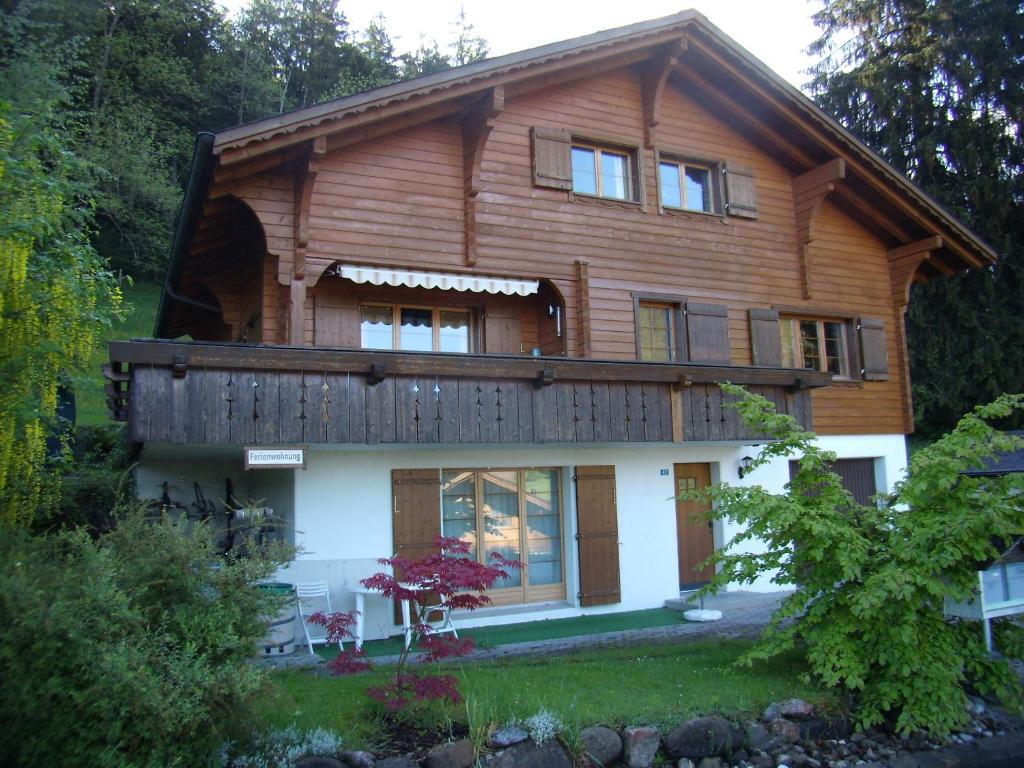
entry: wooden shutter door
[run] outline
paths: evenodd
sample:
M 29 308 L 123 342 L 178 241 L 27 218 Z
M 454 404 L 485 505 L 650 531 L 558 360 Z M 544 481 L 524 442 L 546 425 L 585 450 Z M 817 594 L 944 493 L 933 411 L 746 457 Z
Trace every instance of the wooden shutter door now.
M 408 470 L 393 470 L 393 543 L 395 553 L 409 560 L 415 560 L 438 552 L 436 538 L 441 534 L 440 469 L 412 469 Z M 401 623 L 400 605 L 396 601 L 395 612 L 396 624 Z M 396 572 L 396 577 L 401 578 L 401 572 Z
M 749 310 L 752 358 L 752 364 L 756 366 L 777 367 L 781 366 L 781 343 L 778 312 L 774 310 L 753 308 Z
M 875 318 L 860 318 L 858 323 L 863 379 L 868 380 L 888 380 L 889 374 L 886 339 L 883 320 Z
M 533 127 L 531 132 L 533 155 L 533 183 L 537 186 L 568 190 L 572 189 L 571 147 L 571 134 L 567 129 Z
M 516 313 L 514 308 L 502 306 L 497 306 L 486 309 L 483 320 L 484 330 L 484 353 L 495 353 L 518 354 L 522 352 L 523 339 L 521 315 Z
M 868 506 L 872 505 L 872 497 L 877 493 L 874 468 L 875 462 L 873 458 L 858 458 L 854 459 L 840 459 L 835 462 L 832 468 L 842 479 L 843 487 L 848 490 L 857 502 L 862 505 Z
M 728 309 L 723 305 L 686 302 L 686 336 L 690 362 L 722 364 L 727 365 L 731 364 L 731 354 L 728 331 Z
M 727 207 L 727 213 L 732 216 L 756 219 L 758 214 L 756 192 L 753 171 L 746 168 L 731 166 L 726 169 L 725 176 L 725 184 Z
M 582 607 L 618 603 L 621 599 L 615 477 L 615 467 L 610 466 L 581 466 L 576 468 L 575 482 L 576 486 L 580 589 L 579 595 Z

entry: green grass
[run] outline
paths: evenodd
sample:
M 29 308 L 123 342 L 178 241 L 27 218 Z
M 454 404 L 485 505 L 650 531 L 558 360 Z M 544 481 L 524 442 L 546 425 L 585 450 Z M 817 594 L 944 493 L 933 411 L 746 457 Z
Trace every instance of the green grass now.
M 530 642 L 557 638 L 572 637 L 608 632 L 674 625 L 683 622 L 680 612 L 662 608 L 611 614 L 586 616 L 552 620 L 542 620 L 508 625 L 459 630 L 460 637 L 472 637 L 479 648 L 489 648 L 513 643 Z M 396 655 L 401 651 L 402 637 L 393 637 L 385 640 L 367 641 L 362 648 L 368 657 Z M 335 646 L 320 646 L 315 649 L 322 657 L 330 659 L 338 654 Z
M 109 360 L 107 345 L 108 341 L 152 336 L 161 287 L 154 283 L 138 283 L 133 286 L 125 286 L 124 292 L 128 310 L 125 320 L 100 329 L 96 346 L 87 368 L 76 383 L 77 424 L 82 425 L 110 424 L 106 406 L 105 383 L 100 367 Z
M 736 668 L 734 661 L 753 645 L 749 641 L 718 640 L 586 651 L 560 656 L 432 667 L 458 675 L 466 702 L 447 711 L 437 710 L 431 714 L 442 723 L 446 717 L 466 723 L 468 710 L 476 722 L 501 724 L 514 717 L 525 718 L 544 707 L 558 714 L 565 724 L 585 726 L 600 723 L 614 725 L 652 723 L 666 728 L 694 715 L 713 712 L 758 712 L 772 702 L 792 695 L 829 704 L 829 698 L 822 690 L 799 680 L 807 668 L 802 656 L 795 652 L 749 668 Z M 380 740 L 379 717 L 364 693 L 367 686 L 385 683 L 390 670 L 385 667 L 363 675 L 347 677 L 327 677 L 304 671 L 271 672 L 265 694 L 258 703 L 259 715 L 267 726 L 281 727 L 294 723 L 303 728 L 324 727 L 339 733 L 352 746 L 371 747 Z

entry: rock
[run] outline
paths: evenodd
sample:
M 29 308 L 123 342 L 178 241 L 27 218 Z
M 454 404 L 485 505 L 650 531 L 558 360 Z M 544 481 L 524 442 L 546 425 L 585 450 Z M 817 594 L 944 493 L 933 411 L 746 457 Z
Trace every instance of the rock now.
M 803 719 L 812 717 L 815 713 L 815 706 L 801 699 L 791 698 L 783 701 L 771 704 L 764 712 L 762 719 L 766 721 L 771 721 L 783 717 L 788 718 Z
M 623 729 L 622 733 L 623 749 L 624 754 L 623 761 L 628 768 L 648 768 L 652 766 L 659 747 L 661 739 L 658 729 L 652 726 L 630 726 Z M 672 755 L 676 757 L 684 755 Z
M 375 758 L 371 753 L 364 751 L 344 751 L 341 756 L 342 762 L 350 768 L 374 768 L 375 764 Z
M 771 758 L 766 755 L 759 754 L 751 757 L 749 761 L 753 768 L 774 768 L 775 763 Z
M 425 768 L 469 768 L 473 765 L 475 758 L 475 752 L 472 742 L 467 739 L 457 741 L 436 747 L 429 752 L 424 761 Z
M 492 768 L 573 768 L 573 762 L 556 740 L 550 740 L 539 746 L 531 740 L 527 740 L 514 745 L 488 757 L 484 764 Z
M 605 768 L 614 764 L 623 753 L 623 742 L 616 730 L 602 726 L 594 726 L 584 729 L 581 735 L 583 746 L 587 757 L 593 765 Z
M 799 738 L 805 740 L 814 740 L 822 737 L 829 731 L 829 724 L 826 720 L 816 718 L 796 723 L 799 733 Z
M 722 768 L 722 759 L 718 757 L 706 757 L 701 759 L 696 768 Z
M 738 748 L 743 741 L 744 734 L 738 726 L 719 716 L 710 716 L 696 719 L 683 723 L 668 733 L 665 740 L 667 749 L 673 758 L 686 757 L 693 759 L 718 756 L 727 757 L 734 748 Z
M 801 730 L 798 724 L 782 718 L 769 721 L 769 730 L 772 735 L 787 742 L 794 742 L 799 740 L 801 736 Z
M 400 756 L 386 758 L 375 763 L 375 768 L 419 768 L 416 762 L 407 757 Z
M 679 758 L 676 768 L 696 768 L 695 764 L 690 759 L 686 758 Z
M 491 735 L 489 741 L 490 746 L 495 749 L 502 749 L 524 741 L 529 737 L 527 732 L 515 726 L 505 726 L 494 731 Z
M 344 768 L 343 763 L 336 759 L 328 757 L 311 756 L 302 758 L 295 762 L 295 768 Z
M 743 724 L 744 739 L 743 740 L 748 749 L 756 751 L 765 751 L 769 749 L 774 745 L 774 741 L 766 728 L 756 721 L 748 721 Z

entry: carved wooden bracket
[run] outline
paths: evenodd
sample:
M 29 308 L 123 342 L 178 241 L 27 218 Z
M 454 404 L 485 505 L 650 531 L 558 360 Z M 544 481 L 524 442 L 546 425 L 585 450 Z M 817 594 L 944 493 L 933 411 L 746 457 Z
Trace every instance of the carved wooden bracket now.
M 186 356 L 182 354 L 176 354 L 173 356 L 172 371 L 172 377 L 175 379 L 183 379 L 187 375 L 188 367 L 188 361 Z
M 482 187 L 481 178 L 482 157 L 487 140 L 496 123 L 496 119 L 504 107 L 504 86 L 497 86 L 486 93 L 484 97 L 467 113 L 462 122 L 464 199 L 465 213 L 465 260 L 467 265 L 472 266 L 476 264 L 476 226 L 477 198 Z
M 645 147 L 651 150 L 654 146 L 656 139 L 656 128 L 660 122 L 662 97 L 669 77 L 678 64 L 680 57 L 688 50 L 688 41 L 685 35 L 669 46 L 664 53 L 649 63 L 642 71 L 641 78 L 645 140 Z
M 580 356 L 588 359 L 592 356 L 592 331 L 590 307 L 589 266 L 587 261 L 578 260 L 575 262 L 576 268 L 576 316 L 578 325 L 579 351 Z
M 688 374 L 681 374 L 677 381 L 672 384 L 673 391 L 680 391 L 692 388 L 693 382 L 692 377 Z
M 387 370 L 385 365 L 372 364 L 367 375 L 367 385 L 375 386 L 383 382 L 387 375 Z
M 318 136 L 310 142 L 306 156 L 298 162 L 294 187 L 294 257 L 292 273 L 294 279 L 303 279 L 305 275 L 305 255 L 309 237 L 309 218 L 314 184 L 319 168 L 320 162 L 325 155 L 327 146 L 326 136 Z
M 905 312 L 909 299 L 910 288 L 920 266 L 931 259 L 932 253 L 943 246 L 942 237 L 934 236 L 893 249 L 888 252 L 891 282 L 894 304 L 901 313 Z M 937 266 L 938 262 L 930 262 Z
M 802 290 L 804 299 L 812 298 L 810 258 L 809 247 L 814 238 L 814 221 L 817 213 L 826 196 L 836 188 L 835 184 L 845 178 L 846 167 L 844 158 L 836 158 L 794 178 L 792 183 L 798 244 L 800 251 L 800 263 Z
M 539 390 L 544 387 L 549 386 L 554 383 L 555 377 L 554 371 L 550 369 L 540 369 L 533 381 L 534 388 Z

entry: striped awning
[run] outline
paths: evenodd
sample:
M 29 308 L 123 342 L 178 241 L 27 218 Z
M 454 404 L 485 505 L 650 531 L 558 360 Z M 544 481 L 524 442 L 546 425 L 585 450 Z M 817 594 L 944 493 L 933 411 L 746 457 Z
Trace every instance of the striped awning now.
M 362 284 L 401 286 L 413 288 L 434 288 L 444 290 L 483 292 L 494 294 L 529 296 L 538 292 L 539 282 L 535 280 L 520 280 L 489 276 L 434 272 L 402 270 L 343 264 L 337 264 L 328 273 Z

